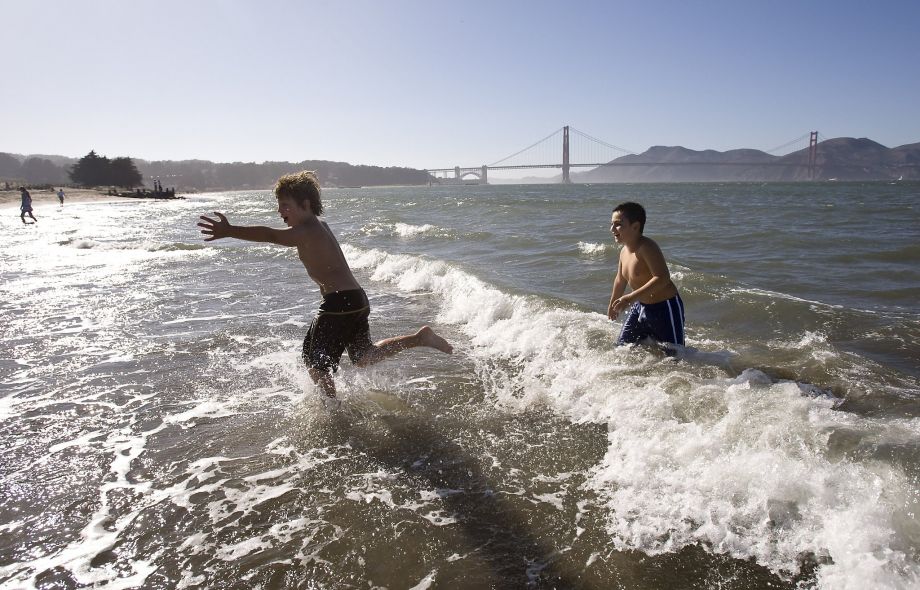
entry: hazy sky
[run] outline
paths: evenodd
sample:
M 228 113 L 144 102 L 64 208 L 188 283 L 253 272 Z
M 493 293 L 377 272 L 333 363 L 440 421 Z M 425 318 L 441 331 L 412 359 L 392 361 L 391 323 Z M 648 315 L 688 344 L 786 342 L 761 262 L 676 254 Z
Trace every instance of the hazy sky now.
M 695 149 L 773 148 L 815 129 L 826 137 L 868 137 L 890 147 L 920 141 L 920 1 L 776 1 L 584 2 L 423 1 L 37 0 L 0 0 L 0 15 L 7 46 L 0 75 L 0 151 L 82 156 L 91 149 L 110 157 L 244 161 L 323 159 L 365 164 L 431 167 L 492 163 L 567 125 L 638 153 L 653 145 L 681 145 Z

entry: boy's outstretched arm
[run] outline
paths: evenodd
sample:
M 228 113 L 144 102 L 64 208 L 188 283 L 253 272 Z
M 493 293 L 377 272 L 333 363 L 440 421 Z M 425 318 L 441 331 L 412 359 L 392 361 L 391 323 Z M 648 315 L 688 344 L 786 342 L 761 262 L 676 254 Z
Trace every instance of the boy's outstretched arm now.
M 208 241 L 229 237 L 249 241 L 272 243 L 284 246 L 297 246 L 299 235 L 293 228 L 283 230 L 262 226 L 235 226 L 230 224 L 226 216 L 219 212 L 215 212 L 216 220 L 206 216 L 200 216 L 200 220 L 197 225 L 202 228 L 201 233 L 207 236 L 203 240 Z

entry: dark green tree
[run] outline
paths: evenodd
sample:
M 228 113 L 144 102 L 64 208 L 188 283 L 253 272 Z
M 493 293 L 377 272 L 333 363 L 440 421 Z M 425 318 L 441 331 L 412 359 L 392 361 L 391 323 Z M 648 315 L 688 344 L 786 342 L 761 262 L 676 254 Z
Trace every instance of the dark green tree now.
M 141 174 L 136 167 L 132 159 L 127 157 L 117 157 L 110 161 L 110 181 L 106 184 L 128 188 L 132 188 L 142 185 L 143 179 Z
M 92 186 L 99 186 L 110 185 L 111 173 L 111 163 L 107 157 L 97 155 L 94 150 L 92 151 L 77 162 L 71 169 L 69 176 L 74 183 L 87 187 Z

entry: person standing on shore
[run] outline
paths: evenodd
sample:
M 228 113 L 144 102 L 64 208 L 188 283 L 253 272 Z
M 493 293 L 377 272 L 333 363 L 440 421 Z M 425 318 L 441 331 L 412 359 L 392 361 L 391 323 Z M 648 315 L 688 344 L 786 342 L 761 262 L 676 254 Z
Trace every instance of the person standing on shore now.
M 608 308 L 608 318 L 614 321 L 621 312 L 628 310 L 616 345 L 632 344 L 650 340 L 663 346 L 671 353 L 674 345 L 684 346 L 684 306 L 676 286 L 671 279 L 663 253 L 655 241 L 643 235 L 646 213 L 639 203 L 627 202 L 619 205 L 613 210 L 610 230 L 616 242 L 623 246 L 619 256 L 618 267 Z M 632 288 L 630 294 L 624 294 L 627 284 Z
M 61 187 L 57 193 L 61 206 L 63 206 L 65 197 L 65 193 Z
M 37 220 L 33 214 L 32 205 L 32 199 L 30 194 L 24 187 L 20 187 L 22 201 L 21 202 L 21 218 L 23 223 L 26 224 L 25 217 L 27 213 L 32 218 L 33 222 L 37 222 Z
M 310 376 L 328 398 L 335 398 L 336 392 L 332 375 L 338 368 L 340 358 L 346 350 L 353 364 L 361 368 L 376 363 L 409 348 L 428 347 L 450 354 L 453 347 L 427 325 L 412 333 L 372 342 L 368 322 L 370 308 L 367 296 L 352 273 L 339 244 L 328 224 L 319 218 L 323 211 L 318 180 L 313 172 L 303 171 L 283 176 L 275 184 L 274 191 L 278 206 L 277 210 L 288 229 L 278 229 L 261 226 L 233 226 L 221 212 L 213 212 L 218 219 L 201 216 L 198 224 L 207 241 L 228 238 L 295 247 L 309 277 L 319 286 L 323 299 L 304 340 L 302 354 Z

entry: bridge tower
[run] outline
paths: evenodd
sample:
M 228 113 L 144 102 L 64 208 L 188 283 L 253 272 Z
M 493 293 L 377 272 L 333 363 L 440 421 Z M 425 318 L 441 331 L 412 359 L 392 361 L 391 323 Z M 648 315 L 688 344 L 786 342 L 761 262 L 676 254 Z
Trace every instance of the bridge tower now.
M 562 181 L 565 185 L 571 183 L 570 176 L 569 144 L 569 126 L 564 126 L 563 141 Z
M 486 165 L 482 165 L 481 170 L 480 184 L 484 184 L 482 185 L 488 184 L 488 166 Z
M 818 131 L 812 131 L 810 134 L 810 138 L 808 156 L 808 170 L 809 180 L 815 180 L 817 152 L 818 136 Z

